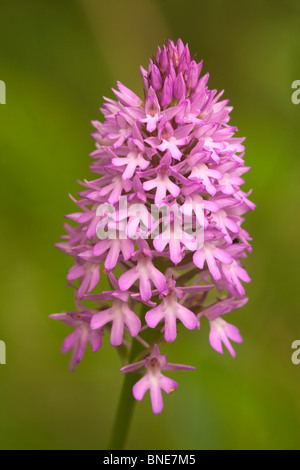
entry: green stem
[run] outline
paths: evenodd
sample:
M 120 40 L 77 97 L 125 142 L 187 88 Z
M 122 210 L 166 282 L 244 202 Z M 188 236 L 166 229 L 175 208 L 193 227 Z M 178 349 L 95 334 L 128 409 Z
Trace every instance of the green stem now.
M 135 404 L 135 400 L 132 393 L 132 388 L 137 379 L 134 373 L 127 373 L 125 375 L 114 424 L 109 450 L 120 450 L 124 449 L 128 435 Z M 131 363 L 142 349 L 141 343 L 133 339 L 133 341 L 129 359 L 129 363 Z

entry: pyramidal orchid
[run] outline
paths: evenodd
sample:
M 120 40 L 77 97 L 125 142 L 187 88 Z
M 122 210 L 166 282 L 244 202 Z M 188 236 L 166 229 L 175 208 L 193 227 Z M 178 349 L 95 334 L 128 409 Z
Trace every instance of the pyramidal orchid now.
M 237 328 L 222 318 L 227 314 L 246 303 L 244 282 L 251 281 L 242 263 L 251 249 L 249 234 L 242 227 L 245 212 L 256 207 L 240 187 L 245 183 L 241 176 L 250 169 L 245 165 L 243 138 L 233 136 L 238 129 L 229 125 L 231 106 L 216 91 L 207 88 L 208 74 L 201 76 L 202 65 L 191 58 L 188 46 L 179 39 L 176 44 L 170 40 L 151 59 L 147 70 L 141 67 L 144 95 L 140 97 L 118 81 L 114 100 L 106 98 L 101 110 L 104 122 L 93 121 L 96 149 L 91 154 L 94 179 L 81 182 L 83 189 L 75 203 L 78 209 L 65 217 L 71 222 L 65 224 L 66 234 L 57 246 L 74 259 L 74 263 L 67 275 L 68 283 L 74 288 L 77 312 L 50 315 L 74 328 L 64 341 L 62 353 L 72 349 L 71 370 L 81 360 L 88 342 L 98 352 L 105 334 L 127 364 L 120 369 L 127 376 L 134 372 L 143 374 L 133 386 L 132 392 L 135 400 L 141 400 L 149 389 L 154 414 L 160 413 L 163 408 L 162 391 L 169 393 L 177 389 L 177 382 L 161 373 L 179 369 L 190 370 L 194 367 L 168 363 L 167 356 L 160 353 L 165 343 L 173 342 L 184 329 L 199 330 L 202 319 L 210 324 L 209 342 L 217 352 L 223 353 L 223 345 L 235 356 L 231 341 L 240 343 L 242 338 Z M 101 282 L 106 277 L 111 289 L 101 292 Z

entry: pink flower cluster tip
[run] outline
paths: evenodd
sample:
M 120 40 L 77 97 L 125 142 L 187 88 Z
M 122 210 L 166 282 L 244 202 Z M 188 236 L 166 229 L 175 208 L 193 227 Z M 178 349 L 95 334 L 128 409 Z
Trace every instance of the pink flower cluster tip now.
M 66 216 L 71 222 L 65 224 L 66 234 L 57 246 L 75 260 L 67 275 L 68 282 L 75 290 L 76 311 L 50 315 L 74 328 L 63 342 L 62 352 L 72 351 L 70 366 L 72 370 L 82 360 L 88 341 L 95 352 L 101 348 L 103 335 L 107 335 L 111 344 L 128 360 L 134 341 L 139 343 L 138 354 L 133 361 L 120 370 L 124 373 L 139 373 L 143 375 L 133 387 L 133 396 L 140 401 L 149 389 L 153 413 L 160 413 L 163 408 L 162 390 L 168 394 L 178 387 L 174 380 L 164 375 L 161 371 L 190 370 L 195 367 L 168 363 L 166 355 L 162 355 L 158 347 L 175 340 L 184 329 L 199 330 L 202 319 L 210 324 L 209 343 L 217 352 L 222 353 L 224 345 L 234 358 L 235 354 L 231 341 L 240 343 L 242 338 L 237 328 L 224 320 L 224 316 L 247 302 L 243 283 L 251 281 L 242 263 L 251 249 L 249 234 L 242 227 L 245 212 L 256 207 L 239 187 L 245 183 L 241 176 L 249 170 L 244 161 L 243 138 L 233 136 L 238 129 L 229 125 L 231 107 L 221 98 L 222 94 L 208 88 L 208 74 L 201 76 L 202 62 L 198 63 L 191 58 L 188 46 L 179 39 L 175 45 L 170 39 L 150 60 L 148 71 L 141 67 L 144 95 L 143 99 L 118 81 L 115 92 L 116 100 L 106 98 L 101 110 L 104 117 L 104 122 L 93 121 L 96 150 L 91 153 L 91 169 L 97 179 L 82 181 L 83 189 L 75 200 L 78 210 Z M 101 291 L 101 285 L 105 277 L 110 290 Z

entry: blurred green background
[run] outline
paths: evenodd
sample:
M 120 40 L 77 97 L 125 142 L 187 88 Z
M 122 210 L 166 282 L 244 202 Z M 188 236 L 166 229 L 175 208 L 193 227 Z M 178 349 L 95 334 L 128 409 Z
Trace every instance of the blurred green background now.
M 89 155 L 93 148 L 91 119 L 101 119 L 98 109 L 104 95 L 112 97 L 111 87 L 119 80 L 137 92 L 141 92 L 140 63 L 146 68 L 149 58 L 167 38 L 182 38 L 204 63 L 204 71 L 210 71 L 210 88 L 224 89 L 233 106 L 232 123 L 238 126 L 240 136 L 246 135 L 246 163 L 253 169 L 246 177 L 246 189 L 254 188 L 252 199 L 257 203 L 257 212 L 248 214 L 246 227 L 254 238 L 253 252 L 246 263 L 253 282 L 246 287 L 250 301 L 245 307 L 230 314 L 227 319 L 240 328 L 245 341 L 236 347 L 237 356 L 234 361 L 227 352 L 222 357 L 209 347 L 207 325 L 198 332 L 182 332 L 180 339 L 166 348 L 172 361 L 197 365 L 196 373 L 175 372 L 173 376 L 179 383 L 178 391 L 165 399 L 165 411 L 159 416 L 152 415 L 148 397 L 136 406 L 128 443 L 130 449 L 193 449 L 300 448 L 300 367 L 291 363 L 291 342 L 300 337 L 299 292 L 299 235 L 300 170 L 299 143 L 300 106 L 291 103 L 291 83 L 300 78 L 300 5 L 298 1 L 255 0 L 250 2 L 182 0 L 77 0 L 14 0 L 1 2 L 0 33 L 0 77 L 7 85 L 7 104 L 0 106 L 1 201 L 2 205 L 0 241 L 1 251 L 0 339 L 7 343 L 7 365 L 0 365 L 0 448 L 5 449 L 103 449 L 107 446 L 123 378 L 116 353 L 105 338 L 103 349 L 95 354 L 89 350 L 73 375 L 68 370 L 69 356 L 59 354 L 59 349 L 69 327 L 47 319 L 50 313 L 73 309 L 72 291 L 65 288 L 67 271 L 73 261 L 52 246 L 62 233 L 63 214 L 74 211 L 74 206 L 66 194 L 78 192 L 77 179 L 90 178 Z

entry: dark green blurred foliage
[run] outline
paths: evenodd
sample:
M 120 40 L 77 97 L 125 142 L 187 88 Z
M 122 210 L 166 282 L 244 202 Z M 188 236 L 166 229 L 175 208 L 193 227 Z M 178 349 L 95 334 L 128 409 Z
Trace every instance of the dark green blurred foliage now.
M 118 79 L 139 93 L 141 89 L 139 64 L 146 66 L 156 47 L 169 37 L 188 42 L 192 53 L 204 59 L 204 72 L 210 71 L 210 88 L 224 89 L 233 106 L 232 123 L 238 126 L 240 136 L 246 135 L 246 164 L 254 167 L 246 177 L 246 188 L 254 190 L 252 198 L 258 205 L 256 212 L 248 214 L 245 226 L 254 238 L 253 251 L 246 263 L 253 281 L 246 287 L 250 301 L 243 309 L 229 314 L 228 319 L 240 328 L 245 341 L 236 347 L 237 357 L 234 361 L 226 351 L 222 357 L 209 347 L 207 325 L 203 323 L 200 332 L 182 331 L 179 340 L 165 348 L 171 361 L 196 365 L 197 372 L 177 372 L 172 376 L 180 383 L 177 392 L 166 398 L 164 413 L 158 417 L 152 415 L 148 398 L 137 404 L 128 444 L 132 449 L 299 448 L 300 400 L 300 367 L 291 363 L 291 342 L 300 338 L 299 293 L 299 217 L 300 185 L 299 133 L 300 107 L 291 103 L 291 83 L 300 77 L 300 9 L 297 0 L 240 2 L 180 0 L 57 1 L 16 0 L 1 3 L 0 34 L 0 79 L 6 82 L 8 104 L 0 106 L 1 190 L 2 194 L 0 336 L 7 346 L 7 365 L 0 365 L 0 448 L 7 448 L 101 448 L 107 446 L 122 380 L 119 359 L 105 337 L 103 349 L 94 354 L 89 350 L 73 375 L 68 370 L 68 356 L 60 356 L 59 349 L 68 327 L 47 319 L 50 313 L 73 309 L 72 291 L 65 288 L 65 275 L 72 261 L 53 247 L 62 232 L 63 214 L 74 211 L 74 206 L 67 194 L 75 195 L 79 188 L 76 179 L 91 178 L 88 155 L 93 149 L 91 120 L 100 118 L 101 95 L 112 96 L 110 89 Z

